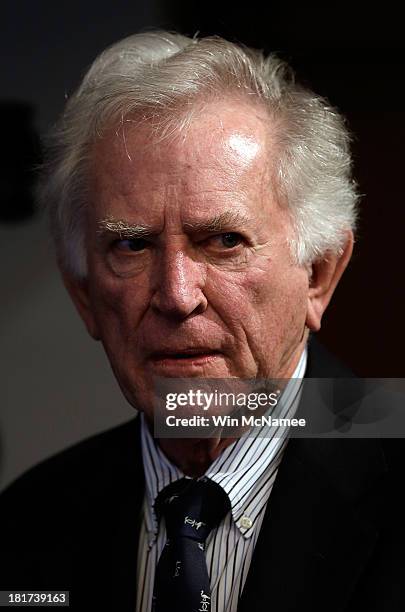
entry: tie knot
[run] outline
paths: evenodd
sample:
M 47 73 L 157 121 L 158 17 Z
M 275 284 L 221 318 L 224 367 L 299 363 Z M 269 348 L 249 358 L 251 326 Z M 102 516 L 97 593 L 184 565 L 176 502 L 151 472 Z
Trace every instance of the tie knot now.
M 188 479 L 184 478 L 169 485 L 162 490 L 156 499 L 155 508 L 158 515 L 165 517 L 166 527 L 168 539 L 173 539 L 179 537 L 185 537 L 204 543 L 212 529 L 218 525 L 230 509 L 230 504 L 228 496 L 218 484 L 203 476 L 200 480 Z

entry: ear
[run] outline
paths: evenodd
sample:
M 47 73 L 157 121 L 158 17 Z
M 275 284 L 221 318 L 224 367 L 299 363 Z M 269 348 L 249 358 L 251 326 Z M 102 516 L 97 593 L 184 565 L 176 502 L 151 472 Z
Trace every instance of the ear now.
M 347 233 L 347 240 L 342 253 L 337 255 L 327 254 L 324 259 L 312 263 L 311 268 L 312 273 L 309 284 L 308 304 L 306 324 L 309 329 L 316 332 L 320 329 L 322 317 L 329 303 L 335 289 L 352 255 L 354 239 L 352 230 Z
M 89 294 L 88 285 L 86 280 L 80 280 L 73 278 L 65 272 L 62 272 L 63 282 L 71 298 L 74 303 L 79 314 L 86 326 L 88 332 L 93 339 L 98 340 L 100 339 L 100 335 L 98 331 L 98 327 L 94 317 L 93 311 Z

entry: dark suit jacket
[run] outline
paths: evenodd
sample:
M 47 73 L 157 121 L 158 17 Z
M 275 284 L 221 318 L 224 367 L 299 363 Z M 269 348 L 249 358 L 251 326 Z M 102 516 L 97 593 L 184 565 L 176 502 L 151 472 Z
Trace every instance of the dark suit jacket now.
M 309 439 L 291 439 L 288 443 L 268 505 L 238 612 L 270 611 L 279 612 L 310 610 L 323 612 L 396 611 L 405 610 L 405 555 L 404 504 L 402 500 L 404 444 L 401 440 Z M 139 423 L 136 418 L 128 423 L 84 441 L 37 466 L 16 481 L 0 498 L 1 562 L 0 589 L 43 590 L 70 590 L 71 610 L 113 610 L 117 612 L 135 612 L 137 549 L 144 481 L 139 439 Z M 310 348 L 307 375 L 314 377 L 340 377 L 348 375 L 347 371 L 320 347 L 313 343 Z

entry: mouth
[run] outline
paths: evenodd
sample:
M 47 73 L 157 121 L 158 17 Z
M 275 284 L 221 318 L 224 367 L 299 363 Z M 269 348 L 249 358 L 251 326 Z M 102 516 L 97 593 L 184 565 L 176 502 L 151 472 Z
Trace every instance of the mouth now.
M 207 348 L 188 348 L 177 351 L 168 351 L 154 352 L 150 357 L 150 361 L 155 368 L 162 369 L 177 369 L 181 370 L 188 367 L 205 365 L 219 358 L 222 354 L 220 351 Z

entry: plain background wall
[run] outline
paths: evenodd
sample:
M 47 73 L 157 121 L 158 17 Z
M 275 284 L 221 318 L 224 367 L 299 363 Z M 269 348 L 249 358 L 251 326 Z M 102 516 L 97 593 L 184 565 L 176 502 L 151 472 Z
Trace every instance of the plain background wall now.
M 33 124 L 40 134 L 54 121 L 64 101 L 96 54 L 113 41 L 145 27 L 179 28 L 186 34 L 218 34 L 278 53 L 292 63 L 300 77 L 320 93 L 325 95 L 346 114 L 354 135 L 355 171 L 363 196 L 361 221 L 355 256 L 327 314 L 321 336 L 325 343 L 363 376 L 403 376 L 404 326 L 402 322 L 404 302 L 403 259 L 403 146 L 404 140 L 402 21 L 396 9 L 388 5 L 367 11 L 342 3 L 331 8 L 282 8 L 279 3 L 268 2 L 264 13 L 258 2 L 248 2 L 248 7 L 238 9 L 234 3 L 145 0 L 140 2 L 104 1 L 57 3 L 50 1 L 7 3 L 1 9 L 1 101 L 21 101 L 32 105 L 34 112 Z M 0 222 L 1 311 L 0 316 L 2 395 L 0 407 L 1 462 L 0 483 L 2 487 L 33 464 L 82 438 L 130 418 L 135 414 L 122 397 L 99 344 L 90 341 L 70 302 L 56 269 L 44 219 L 37 215 L 19 222 Z M 24 155 L 23 146 L 10 149 L 18 134 L 15 118 L 0 106 L 3 139 L 1 148 L 0 201 L 5 201 L 9 192 L 9 159 Z

